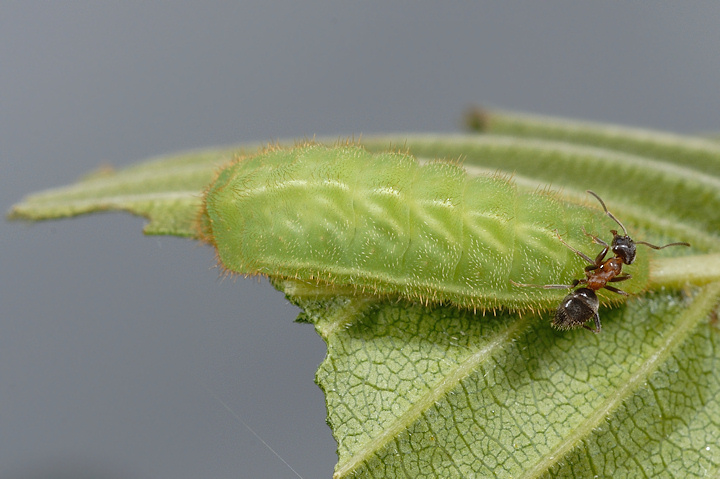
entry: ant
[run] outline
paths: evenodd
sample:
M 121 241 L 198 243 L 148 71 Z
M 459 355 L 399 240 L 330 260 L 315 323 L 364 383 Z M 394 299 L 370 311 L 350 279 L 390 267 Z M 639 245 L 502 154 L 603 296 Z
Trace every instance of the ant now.
M 574 280 L 570 285 L 538 285 L 522 284 L 511 281 L 515 286 L 540 287 L 547 289 L 572 289 L 582 284 L 584 286 L 568 294 L 562 301 L 556 311 L 552 325 L 560 329 L 572 329 L 580 326 L 598 334 L 601 330 L 601 324 L 598 312 L 599 306 L 599 301 L 595 291 L 604 288 L 627 297 L 628 293 L 608 284 L 627 280 L 631 278 L 631 274 L 621 274 L 623 265 L 629 265 L 634 262 L 636 255 L 636 244 L 642 244 L 657 250 L 672 246 L 691 246 L 685 242 L 677 242 L 659 246 L 642 241 L 635 241 L 629 237 L 625 227 L 613 214 L 609 212 L 603 200 L 594 191 L 586 191 L 596 198 L 602 206 L 606 215 L 618 224 L 622 230 L 623 234 L 619 234 L 617 230 L 609 230 L 614 235 L 610 246 L 598 237 L 588 233 L 583 229 L 584 234 L 592 238 L 593 242 L 603 246 L 603 250 L 593 259 L 568 244 L 559 237 L 559 241 L 590 264 L 584 269 L 586 278 Z M 585 324 L 592 319 L 594 320 L 595 329 Z M 605 259 L 610 249 L 614 256 Z

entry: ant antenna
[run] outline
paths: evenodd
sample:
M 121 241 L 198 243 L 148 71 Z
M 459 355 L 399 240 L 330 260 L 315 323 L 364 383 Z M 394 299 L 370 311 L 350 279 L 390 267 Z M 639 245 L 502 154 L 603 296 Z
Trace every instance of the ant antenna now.
M 609 212 L 604 202 L 597 194 L 590 190 L 585 191 L 593 196 L 599 201 L 603 208 L 607 216 L 614 220 L 622 229 L 625 236 L 627 236 L 627 232 L 624 226 L 613 214 Z M 679 244 L 687 244 L 685 243 L 676 243 Z M 656 247 L 656 249 L 661 249 L 659 248 Z M 642 244 L 647 244 L 646 242 Z M 651 244 L 647 246 L 652 246 Z M 665 246 L 670 246 L 669 244 Z
M 618 224 L 623 230 L 625 236 L 627 236 L 627 232 L 624 226 L 613 214 L 609 212 L 604 202 L 597 194 L 590 190 L 585 191 L 592 195 L 599 201 L 603 208 L 606 214 Z M 644 241 L 634 241 L 635 244 L 642 244 L 656 250 L 662 249 L 671 246 L 690 246 L 690 244 L 686 242 L 676 242 L 668 244 L 661 246 L 657 246 Z
M 659 250 L 670 246 L 690 246 L 690 244 L 686 242 L 677 242 L 668 244 L 661 246 L 657 246 L 644 241 L 635 241 L 636 244 L 642 244 L 647 246 L 653 249 Z

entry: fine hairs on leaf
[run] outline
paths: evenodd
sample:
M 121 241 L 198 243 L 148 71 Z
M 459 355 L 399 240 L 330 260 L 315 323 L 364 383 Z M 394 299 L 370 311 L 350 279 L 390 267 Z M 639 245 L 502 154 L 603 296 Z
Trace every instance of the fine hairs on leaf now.
M 227 274 L 264 275 L 302 311 L 299 321 L 312 324 L 327 345 L 327 354 L 315 376 L 326 397 L 328 423 L 338 444 L 335 477 L 489 477 L 512 478 L 563 477 L 716 477 L 720 475 L 720 354 L 717 310 L 720 293 L 720 144 L 707 139 L 617 126 L 486 110 L 469 118 L 470 133 L 375 136 L 352 142 L 319 139 L 312 143 L 283 142 L 270 148 L 246 147 L 169 155 L 123 170 L 86 177 L 74 185 L 34 194 L 12 208 L 11 219 L 41 220 L 116 209 L 147 217 L 146 233 L 178 235 L 202 240 L 216 248 L 219 263 Z M 597 313 L 602 316 L 602 335 L 579 330 L 560 331 L 549 326 L 566 290 L 512 285 L 589 287 L 607 261 L 620 257 L 622 269 L 607 278 L 628 278 L 621 282 L 623 295 L 597 288 Z M 641 239 L 634 260 L 624 259 L 612 246 L 625 236 Z M 651 245 L 692 244 L 656 250 Z

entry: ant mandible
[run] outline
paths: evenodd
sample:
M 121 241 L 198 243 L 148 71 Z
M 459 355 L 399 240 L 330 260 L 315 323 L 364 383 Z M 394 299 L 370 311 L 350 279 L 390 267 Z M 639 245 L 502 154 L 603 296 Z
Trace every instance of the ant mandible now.
M 574 248 L 559 238 L 562 243 L 590 264 L 584 269 L 586 278 L 574 280 L 570 285 L 536 285 L 513 283 L 518 286 L 541 287 L 545 289 L 571 289 L 581 285 L 586 285 L 573 291 L 564 298 L 556 311 L 552 325 L 560 329 L 572 329 L 580 326 L 598 334 L 601 330 L 601 324 L 598 312 L 599 306 L 599 301 L 595 291 L 604 288 L 627 297 L 628 293 L 608 284 L 627 280 L 631 278 L 631 274 L 621 274 L 623 264 L 629 265 L 634 262 L 636 255 L 636 244 L 642 244 L 657 250 L 672 246 L 691 246 L 687 242 L 677 242 L 659 246 L 642 241 L 635 241 L 629 237 L 625 227 L 613 214 L 609 212 L 603 200 L 594 191 L 586 191 L 596 198 L 602 206 L 606 215 L 618 224 L 623 232 L 622 236 L 615 229 L 609 231 L 614 235 L 610 246 L 598 237 L 588 233 L 583 229 L 585 235 L 591 237 L 594 243 L 602 245 L 604 249 L 593 259 L 582 252 Z M 585 324 L 592 319 L 594 320 L 595 329 Z M 613 256 L 606 260 L 605 258 L 611 249 Z

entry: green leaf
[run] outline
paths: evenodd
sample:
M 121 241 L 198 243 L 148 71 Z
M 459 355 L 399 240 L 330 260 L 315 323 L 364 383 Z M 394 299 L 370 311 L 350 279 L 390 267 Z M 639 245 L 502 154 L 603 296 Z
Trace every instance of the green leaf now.
M 151 222 L 144 228 L 145 234 L 189 236 L 196 236 L 193 224 L 202 201 L 202 193 L 220 165 L 229 162 L 236 150 L 211 150 L 183 153 L 156 158 L 118 172 L 106 168 L 89 175 L 74 185 L 45 191 L 29 196 L 20 204 L 13 206 L 8 218 L 15 219 L 39 220 L 60 218 L 101 211 L 122 210 L 148 218 Z
M 633 297 L 618 308 L 601 308 L 603 332 L 597 336 L 582 330 L 559 332 L 548 327 L 552 313 L 486 316 L 442 306 L 429 307 L 350 294 L 353 288 L 328 290 L 316 285 L 275 278 L 273 283 L 305 311 L 299 319 L 312 323 L 328 345 L 327 355 L 317 372 L 317 381 L 326 396 L 329 424 L 339 444 L 336 477 L 700 477 L 720 475 L 720 396 L 717 307 L 720 293 L 720 152 L 718 142 L 666 133 L 486 111 L 476 122 L 483 134 L 445 135 L 404 135 L 364 138 L 362 142 L 369 150 L 406 149 L 424 161 L 461 158 L 469 172 L 503 172 L 525 187 L 552 187 L 571 200 L 593 203 L 584 190 L 598 191 L 634 238 L 658 244 L 688 240 L 693 248 L 671 248 L 657 252 L 640 247 L 638 254 L 653 255 L 652 291 Z M 197 236 L 193 226 L 202 192 L 219 165 L 233 157 L 230 149 L 172 156 L 115 173 L 88 178 L 73 186 L 31 196 L 11 211 L 12 218 L 43 219 L 110 209 L 126 210 L 149 218 L 148 233 Z
M 707 471 L 719 471 L 717 435 L 720 430 L 720 382 L 714 373 L 719 365 L 717 328 L 706 322 L 720 295 L 720 285 L 716 283 L 687 295 L 683 293 L 659 293 L 634 300 L 625 307 L 603 312 L 605 328 L 600 336 L 583 331 L 559 332 L 548 327 L 547 321 L 534 316 L 481 318 L 456 309 L 378 303 L 349 298 L 328 310 L 327 303 L 299 300 L 328 346 L 328 353 L 317 374 L 317 380 L 326 395 L 329 423 L 339 443 L 336 477 L 549 477 L 630 477 L 667 475 L 671 477 L 703 476 Z

